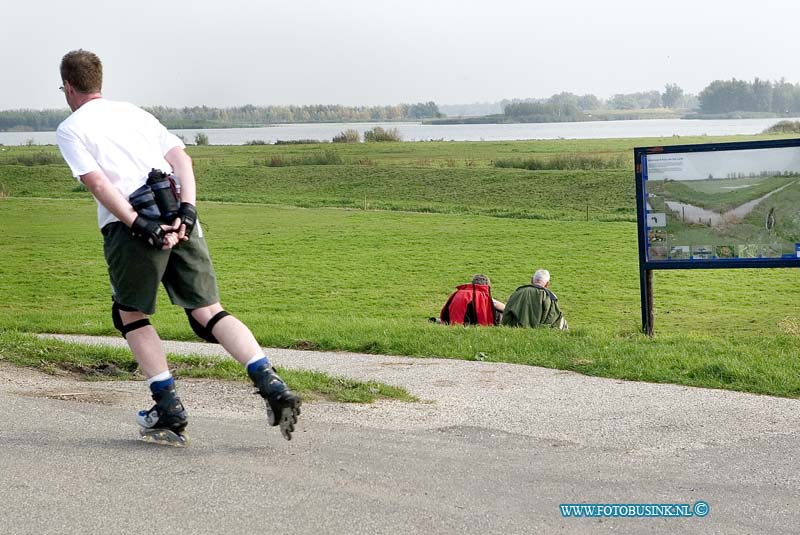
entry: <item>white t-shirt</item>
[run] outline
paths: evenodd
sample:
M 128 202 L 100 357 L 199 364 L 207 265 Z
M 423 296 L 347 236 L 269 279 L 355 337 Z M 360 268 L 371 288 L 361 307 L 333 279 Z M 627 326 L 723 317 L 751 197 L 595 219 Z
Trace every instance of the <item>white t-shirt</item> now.
M 98 98 L 86 102 L 58 126 L 56 137 L 58 146 L 74 177 L 80 180 L 80 176 L 93 171 L 102 171 L 125 198 L 144 184 L 151 169 L 156 168 L 168 173 L 173 170 L 164 157 L 174 147 L 186 148 L 181 139 L 172 134 L 151 114 L 132 104 Z M 98 202 L 98 223 L 100 227 L 119 220 Z

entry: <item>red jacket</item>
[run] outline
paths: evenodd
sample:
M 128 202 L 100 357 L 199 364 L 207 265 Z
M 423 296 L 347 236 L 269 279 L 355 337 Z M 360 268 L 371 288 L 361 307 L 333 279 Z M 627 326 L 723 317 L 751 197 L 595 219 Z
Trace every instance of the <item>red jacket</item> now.
M 465 284 L 457 287 L 457 291 L 451 295 L 439 315 L 443 323 L 468 325 L 475 324 L 486 326 L 491 326 L 495 325 L 494 307 L 489 285 Z

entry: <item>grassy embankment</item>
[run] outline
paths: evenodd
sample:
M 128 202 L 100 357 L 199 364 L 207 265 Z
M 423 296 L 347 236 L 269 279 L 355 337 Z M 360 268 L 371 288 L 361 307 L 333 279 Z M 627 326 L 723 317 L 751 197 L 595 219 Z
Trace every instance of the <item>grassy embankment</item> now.
M 612 158 L 630 155 L 632 146 L 714 141 L 704 138 L 473 143 L 435 142 L 345 146 L 315 145 L 191 148 L 201 182 L 200 216 L 206 229 L 226 306 L 250 325 L 263 345 L 502 361 L 574 370 L 591 375 L 724 388 L 795 397 L 800 395 L 800 370 L 794 270 L 726 270 L 657 272 L 655 276 L 656 337 L 650 340 L 639 333 L 640 315 L 633 179 L 630 167 L 597 171 L 495 169 L 494 160 L 584 154 Z M 5 253 L 0 269 L 0 328 L 32 332 L 113 334 L 102 248 L 89 194 L 76 187 L 64 165 L 4 165 L 0 155 L 0 187 L 8 196 L 0 202 L 0 247 Z M 428 324 L 425 318 L 436 314 L 453 287 L 480 271 L 493 277 L 493 294 L 502 301 L 538 267 L 548 267 L 572 330 L 565 332 L 447 327 Z M 162 298 L 154 323 L 166 338 L 193 339 L 183 314 Z M 287 160 L 335 150 L 342 164 L 268 167 L 275 155 Z M 9 153 L 53 149 L 19 147 Z

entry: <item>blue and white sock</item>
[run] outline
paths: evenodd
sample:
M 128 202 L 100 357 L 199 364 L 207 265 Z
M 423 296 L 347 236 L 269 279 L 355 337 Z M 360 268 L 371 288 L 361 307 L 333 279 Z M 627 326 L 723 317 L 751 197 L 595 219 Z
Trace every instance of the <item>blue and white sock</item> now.
M 266 356 L 262 354 L 259 354 L 252 357 L 245 365 L 248 373 L 252 373 L 259 369 L 263 367 L 270 367 L 269 361 Z
M 174 379 L 169 371 L 166 371 L 151 377 L 146 381 L 153 394 L 163 391 L 174 385 Z

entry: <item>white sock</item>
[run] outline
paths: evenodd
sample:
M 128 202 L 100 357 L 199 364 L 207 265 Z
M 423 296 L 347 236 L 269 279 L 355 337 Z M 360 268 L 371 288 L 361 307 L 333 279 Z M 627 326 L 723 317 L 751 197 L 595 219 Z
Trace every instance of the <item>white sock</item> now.
M 168 370 L 158 374 L 147 379 L 147 383 L 148 387 L 155 382 L 164 381 L 169 379 L 172 377 L 171 372 Z
M 259 353 L 250 358 L 245 365 L 245 367 L 246 367 L 262 359 L 266 359 L 267 361 L 268 366 L 269 364 L 269 360 L 264 353 Z

